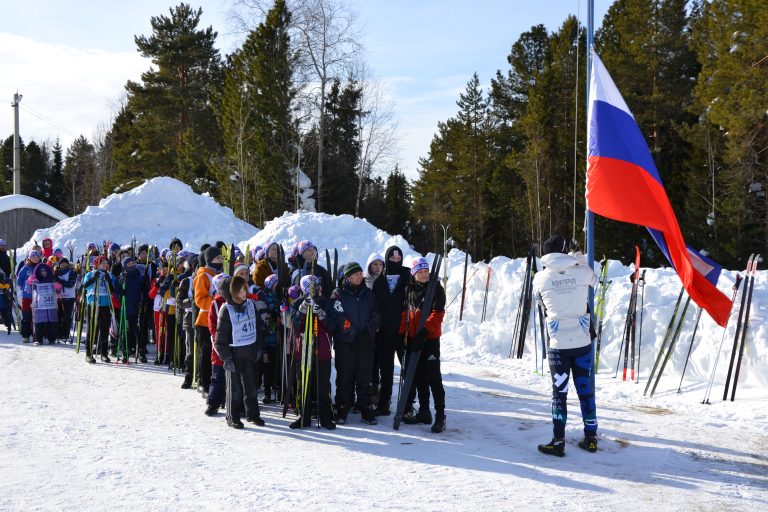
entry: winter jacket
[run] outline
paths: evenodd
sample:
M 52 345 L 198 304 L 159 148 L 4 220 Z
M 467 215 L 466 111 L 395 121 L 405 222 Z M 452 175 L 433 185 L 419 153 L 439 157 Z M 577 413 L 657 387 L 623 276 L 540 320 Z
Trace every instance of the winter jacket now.
M 405 334 L 407 325 L 408 334 L 408 338 L 412 338 L 416 333 L 416 328 L 422 316 L 425 296 L 428 283 L 420 283 L 411 277 L 407 288 L 408 288 L 406 299 L 406 310 L 402 313 L 400 327 L 398 333 Z M 442 324 L 445 314 L 446 294 L 439 280 L 436 284 L 431 311 L 424 324 L 427 331 L 426 339 L 430 340 L 435 339 L 439 339 L 442 333 Z
M 545 268 L 534 275 L 533 286 L 533 297 L 544 304 L 546 317 L 546 325 L 550 338 L 550 347 L 556 349 L 578 348 L 591 344 L 590 328 L 590 316 L 587 310 L 587 300 L 589 288 L 596 285 L 596 278 L 593 270 L 589 267 L 582 253 L 565 254 L 559 253 L 551 253 L 541 257 L 541 263 Z
M 125 311 L 127 316 L 135 316 L 139 314 L 139 307 L 142 297 L 146 294 L 145 281 L 138 268 L 128 271 L 124 271 L 120 278 L 122 294 L 125 299 Z
M 53 249 L 54 251 L 53 243 L 51 238 L 44 238 L 42 241 L 42 256 L 47 259 L 53 255 Z
M 11 288 L 10 281 L 5 273 L 0 268 L 0 310 L 6 310 L 11 307 L 12 302 L 11 293 Z
M 260 351 L 264 341 L 260 337 L 260 330 L 257 323 L 261 321 L 256 312 L 255 302 L 247 298 L 244 303 L 240 304 L 225 302 L 219 309 L 215 343 L 214 348 L 224 362 L 238 358 L 252 357 L 256 359 L 261 356 Z M 234 344 L 245 338 L 249 339 L 248 344 Z
M 6 250 L 0 250 L 0 268 L 7 276 L 11 276 L 11 261 L 9 256 Z
M 96 296 L 98 296 L 98 306 L 109 306 L 112 294 L 114 290 L 114 284 L 111 279 L 111 275 L 107 272 L 99 270 L 92 270 L 86 274 L 83 280 L 83 286 L 86 292 L 86 299 L 88 304 L 93 304 Z M 98 291 L 95 290 L 96 286 L 97 274 L 99 274 L 98 279 L 99 282 Z
M 260 299 L 264 308 L 259 310 L 264 326 L 264 342 L 266 347 L 275 347 L 277 344 L 277 339 L 279 311 L 279 306 L 275 297 L 270 291 L 258 289 L 257 295 Z
M 373 287 L 373 291 L 376 296 L 378 309 L 381 319 L 380 334 L 388 338 L 394 337 L 398 332 L 400 326 L 402 315 L 405 310 L 405 298 L 406 290 L 410 277 L 409 271 L 398 264 L 393 273 L 388 273 L 386 268 L 374 282 Z
M 191 309 L 193 296 L 190 292 L 191 288 L 191 282 L 192 270 L 187 270 L 178 276 L 178 286 L 176 289 L 176 303 L 179 308 L 185 311 L 190 308 Z
M 26 264 L 19 270 L 17 280 L 17 287 L 22 293 L 22 299 L 32 299 L 32 288 L 27 289 L 27 282 L 33 274 L 34 270 L 34 265 L 30 262 Z
M 212 342 L 214 345 L 214 350 L 211 351 L 211 364 L 215 366 L 223 366 L 223 361 L 215 349 L 216 332 L 218 327 L 218 312 L 222 305 L 226 303 L 226 299 L 221 295 L 217 293 L 215 296 L 208 313 L 208 328 L 211 335 Z
M 62 299 L 75 299 L 75 289 L 77 274 L 74 270 L 69 268 L 65 270 L 58 268 L 54 273 L 54 281 L 60 285 L 62 289 Z
M 264 286 L 264 280 L 272 274 L 283 275 L 283 282 L 277 285 L 283 288 L 290 286 L 290 272 L 288 266 L 285 262 L 273 262 L 266 257 L 256 262 L 253 278 L 255 284 L 261 288 Z M 278 273 L 278 265 L 282 271 Z
M 208 322 L 207 316 L 216 291 L 213 286 L 212 282 L 212 278 L 216 275 L 216 271 L 212 268 L 208 267 L 202 267 L 198 269 L 193 282 L 194 294 L 194 301 L 199 310 L 195 325 L 207 328 Z
M 360 335 L 367 335 L 373 337 L 378 329 L 379 323 L 379 316 L 376 304 L 376 298 L 372 291 L 363 284 L 356 287 L 346 285 L 336 289 L 331 296 L 332 308 L 331 314 L 335 316 L 336 327 L 333 338 L 337 342 L 352 343 L 356 341 Z

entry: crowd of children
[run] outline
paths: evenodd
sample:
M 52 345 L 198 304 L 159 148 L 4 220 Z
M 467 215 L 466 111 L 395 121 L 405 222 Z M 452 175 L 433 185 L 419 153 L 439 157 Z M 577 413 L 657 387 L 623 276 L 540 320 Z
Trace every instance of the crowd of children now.
M 318 263 L 318 248 L 309 240 L 298 242 L 287 254 L 275 241 L 246 252 L 221 242 L 200 247 L 198 254 L 184 250 L 182 242 L 175 238 L 163 251 L 148 245 L 89 244 L 85 255 L 70 262 L 49 238 L 40 246 L 33 247 L 18 266 L 9 257 L 5 242 L 0 239 L 0 316 L 9 333 L 17 320 L 23 343 L 66 343 L 84 346 L 87 362 L 148 363 L 149 345 L 155 345 L 153 362 L 183 376 L 182 389 L 197 389 L 206 400 L 205 415 L 215 418 L 224 407 L 228 426 L 243 429 L 243 419 L 257 426 L 264 425 L 259 404 L 294 411 L 298 417 L 289 427 L 308 427 L 315 417 L 319 426 L 331 430 L 350 421 L 350 413 L 359 413 L 363 423 L 375 425 L 378 417 L 391 415 L 395 356 L 401 364 L 410 364 L 410 354 L 419 352 L 414 382 L 402 420 L 405 424 L 430 423 L 435 434 L 446 428 L 445 398 L 440 369 L 440 335 L 445 306 L 445 292 L 439 282 L 423 328 L 417 330 L 430 274 L 427 260 L 416 257 L 410 269 L 404 267 L 402 249 L 390 246 L 383 255 L 372 253 L 363 269 L 358 262 L 348 262 L 333 270 Z M 336 372 L 334 397 L 332 393 L 332 366 Z M 434 422 L 429 407 L 431 395 L 435 409 Z M 419 410 L 412 406 L 418 396 Z

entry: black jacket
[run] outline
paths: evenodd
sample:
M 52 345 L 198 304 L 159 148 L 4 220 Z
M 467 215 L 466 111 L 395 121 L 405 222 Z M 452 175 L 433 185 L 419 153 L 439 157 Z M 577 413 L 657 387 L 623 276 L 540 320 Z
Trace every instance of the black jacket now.
M 254 312 L 257 329 L 257 333 L 256 342 L 245 346 L 235 347 L 231 347 L 232 339 L 232 324 L 228 308 L 224 306 L 231 305 L 238 312 L 245 312 L 248 300 L 240 305 L 233 302 L 225 302 L 219 311 L 215 342 L 215 349 L 220 358 L 224 361 L 233 360 L 237 358 L 259 357 L 263 346 L 263 335 L 264 329 L 259 327 L 261 321 L 254 306 Z
M 344 286 L 336 289 L 331 296 L 332 309 L 328 312 L 333 315 L 336 328 L 334 335 L 334 340 L 340 342 L 353 343 L 361 336 L 368 336 L 373 337 L 379 328 L 379 314 L 377 310 L 376 297 L 373 292 L 363 283 L 359 287 Z

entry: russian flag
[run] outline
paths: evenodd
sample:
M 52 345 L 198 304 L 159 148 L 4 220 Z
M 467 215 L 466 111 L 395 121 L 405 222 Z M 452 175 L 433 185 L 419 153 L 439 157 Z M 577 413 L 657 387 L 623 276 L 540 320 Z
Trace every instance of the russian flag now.
M 728 297 L 715 287 L 722 267 L 686 246 L 676 217 L 643 135 L 613 81 L 597 55 L 593 52 L 588 113 L 588 158 L 586 192 L 587 208 L 594 213 L 611 219 L 645 226 L 679 276 L 689 296 L 721 326 L 725 326 L 732 306 Z

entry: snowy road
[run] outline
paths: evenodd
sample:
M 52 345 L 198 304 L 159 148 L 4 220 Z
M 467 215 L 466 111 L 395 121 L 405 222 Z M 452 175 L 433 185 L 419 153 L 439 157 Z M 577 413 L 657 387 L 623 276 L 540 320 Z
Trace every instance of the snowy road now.
M 736 402 L 700 406 L 700 387 L 682 394 L 662 394 L 653 401 L 641 398 L 640 386 L 612 381 L 609 376 L 598 375 L 598 407 L 601 440 L 598 454 L 590 454 L 575 447 L 579 436 L 578 401 L 568 400 L 572 415 L 564 459 L 539 455 L 535 445 L 551 437 L 547 377 L 533 374 L 518 361 L 502 361 L 495 365 L 471 366 L 454 361 L 443 362 L 447 397 L 448 430 L 442 435 L 430 434 L 428 426 L 402 426 L 399 432 L 391 429 L 391 416 L 376 426 L 364 425 L 352 414 L 349 424 L 331 432 L 317 429 L 290 431 L 274 405 L 262 408 L 267 427 L 246 426 L 244 432 L 227 428 L 224 419 L 203 416 L 204 402 L 196 392 L 179 390 L 181 379 L 152 365 L 87 365 L 71 346 L 22 346 L 18 334 L 0 338 L 0 367 L 5 385 L 0 401 L 0 511 L 60 510 L 253 510 L 266 507 L 272 510 L 362 510 L 592 510 L 605 507 L 626 510 L 768 510 L 768 440 L 765 396 L 748 396 Z

